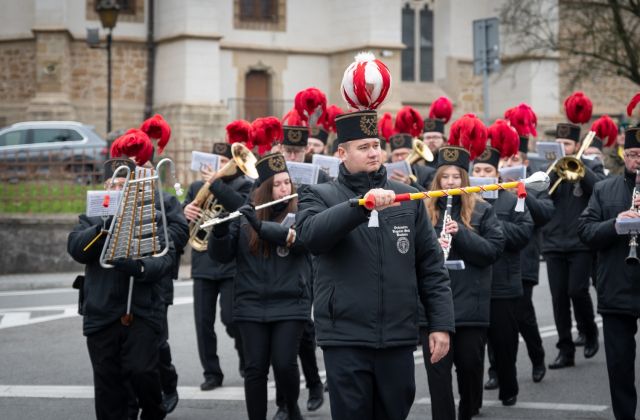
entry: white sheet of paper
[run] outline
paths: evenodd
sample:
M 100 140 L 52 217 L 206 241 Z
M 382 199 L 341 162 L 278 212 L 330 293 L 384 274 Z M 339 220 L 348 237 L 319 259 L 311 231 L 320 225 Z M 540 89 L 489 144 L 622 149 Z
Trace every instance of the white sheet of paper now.
M 319 171 L 320 167 L 311 163 L 291 162 L 286 162 L 287 166 L 291 179 L 296 186 L 305 185 L 312 185 L 317 184 Z
M 514 181 L 519 181 L 526 178 L 526 167 L 521 165 L 510 167 L 504 167 L 499 170 L 501 176 L 503 181 L 507 182 Z
M 562 144 L 554 142 L 538 142 L 536 145 L 536 151 L 540 157 L 546 160 L 550 163 L 565 156 L 564 153 L 564 148 Z
M 210 166 L 212 171 L 217 172 L 219 168 L 219 155 L 214 154 L 210 153 L 206 153 L 197 151 L 192 151 L 191 170 L 199 172 L 206 165 Z
M 295 214 L 293 213 L 288 213 L 285 217 L 281 223 L 282 226 L 289 227 L 289 228 L 294 225 L 295 221 Z
M 387 172 L 387 177 L 388 179 L 393 175 L 395 170 L 396 170 L 407 176 L 411 175 L 412 171 L 410 166 L 408 162 L 404 160 L 399 161 L 391 163 L 386 163 L 384 164 L 386 168 Z
M 339 166 L 341 162 L 339 158 L 331 156 L 316 154 L 312 155 L 312 163 L 320 167 L 320 171 L 321 170 L 325 171 L 330 178 L 334 179 L 338 177 L 339 171 Z
M 498 178 L 491 178 L 473 177 L 469 177 L 471 186 L 477 186 L 482 185 L 493 184 L 498 182 Z M 498 199 L 498 190 L 494 191 L 487 191 L 481 193 L 482 197 L 486 199 Z
M 122 192 L 118 191 L 90 190 L 87 193 L 86 210 L 85 214 L 89 217 L 93 217 L 110 216 L 115 215 Z M 107 194 L 110 198 L 109 205 L 107 208 L 103 207 L 104 198 Z
M 636 218 L 629 218 L 627 219 L 616 219 L 615 226 L 616 232 L 620 235 L 636 234 L 640 234 L 640 219 Z
M 466 268 L 463 260 L 446 260 L 444 264 L 446 269 L 451 270 L 463 270 Z

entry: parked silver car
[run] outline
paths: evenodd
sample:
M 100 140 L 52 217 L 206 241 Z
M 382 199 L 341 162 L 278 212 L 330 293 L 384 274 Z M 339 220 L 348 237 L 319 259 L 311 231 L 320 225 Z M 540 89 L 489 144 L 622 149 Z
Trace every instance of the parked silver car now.
M 102 164 L 108 155 L 107 142 L 96 133 L 91 126 L 71 121 L 35 121 L 17 123 L 0 130 L 0 179 L 11 181 L 28 178 L 37 174 L 44 174 L 48 176 L 63 176 L 67 178 L 72 178 L 81 183 L 87 183 L 99 180 Z

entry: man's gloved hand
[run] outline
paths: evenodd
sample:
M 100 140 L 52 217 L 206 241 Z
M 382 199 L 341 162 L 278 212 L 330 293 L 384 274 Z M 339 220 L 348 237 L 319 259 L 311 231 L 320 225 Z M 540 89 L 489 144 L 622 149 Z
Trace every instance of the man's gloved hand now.
M 144 265 L 141 260 L 125 259 L 117 259 L 112 262 L 112 264 L 116 270 L 133 277 L 141 277 L 144 272 Z
M 256 232 L 260 232 L 262 226 L 262 222 L 258 218 L 253 205 L 249 204 L 245 204 L 238 209 L 239 212 L 246 217 L 247 220 Z

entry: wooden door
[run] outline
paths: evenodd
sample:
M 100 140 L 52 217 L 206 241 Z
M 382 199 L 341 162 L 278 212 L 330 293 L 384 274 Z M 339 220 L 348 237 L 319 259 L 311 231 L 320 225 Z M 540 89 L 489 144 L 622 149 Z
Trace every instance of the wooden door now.
M 249 121 L 256 119 L 254 118 L 269 116 L 271 111 L 270 102 L 270 79 L 269 74 L 265 71 L 254 71 L 256 70 L 248 72 L 245 79 L 245 114 L 244 118 Z

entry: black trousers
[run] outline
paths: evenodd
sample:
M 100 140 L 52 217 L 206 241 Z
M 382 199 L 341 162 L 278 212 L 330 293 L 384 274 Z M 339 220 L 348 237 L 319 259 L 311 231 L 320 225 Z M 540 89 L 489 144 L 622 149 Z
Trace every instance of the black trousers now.
M 194 278 L 193 289 L 195 323 L 199 357 L 204 371 L 203 373 L 205 380 L 216 379 L 222 383 L 224 377 L 217 353 L 217 338 L 214 328 L 218 295 L 220 295 L 221 319 L 226 328 L 227 334 L 234 339 L 240 362 L 241 368 L 244 364 L 242 349 L 241 337 L 232 319 L 233 291 L 233 278 L 217 280 Z
M 267 384 L 269 367 L 271 363 L 279 386 L 290 412 L 297 408 L 300 382 L 297 360 L 298 346 L 304 326 L 304 320 L 297 321 L 282 321 L 265 323 L 241 321 L 236 323 L 242 337 L 245 365 L 245 373 L 244 384 L 246 405 L 249 419 L 265 420 L 267 412 Z
M 636 346 L 635 335 L 638 329 L 638 317 L 625 315 L 602 314 L 603 322 L 603 332 L 610 391 L 613 410 L 616 420 L 634 420 L 637 406 L 637 394 L 635 384 L 635 366 Z
M 169 335 L 168 322 L 168 311 L 169 305 L 165 305 L 165 309 L 163 323 L 163 330 L 161 334 L 161 342 L 159 346 L 159 354 L 158 369 L 160 377 L 163 394 L 171 394 L 177 391 L 178 376 L 175 367 L 172 363 L 172 359 L 170 346 L 168 342 Z
M 517 305 L 520 298 L 512 298 L 510 299 L 492 299 L 490 309 L 490 326 L 488 332 L 488 342 L 490 343 L 493 354 L 493 361 L 499 385 L 499 399 L 504 400 L 517 395 L 519 390 L 518 386 L 516 364 L 518 345 L 518 326 L 516 316 Z
M 412 346 L 376 349 L 360 347 L 324 347 L 323 351 L 330 396 L 331 414 L 332 420 L 376 419 L 400 420 L 407 417 L 415 397 L 415 369 Z
M 572 253 L 549 253 L 545 255 L 553 306 L 554 318 L 558 334 L 558 342 L 556 346 L 560 352 L 573 357 L 575 353 L 575 346 L 573 342 L 571 331 L 572 324 L 571 315 L 571 302 L 573 305 L 578 329 L 589 339 L 596 337 L 598 333 L 592 301 L 589 291 L 592 260 L 592 254 L 588 252 L 574 252 Z
M 95 405 L 97 420 L 107 419 L 122 420 L 128 417 L 129 390 L 131 388 L 142 410 L 141 419 L 163 419 L 166 414 L 162 405 L 162 398 L 160 380 L 157 368 L 160 333 L 152 328 L 142 318 L 135 318 L 129 327 L 123 326 L 119 320 L 102 330 L 87 337 L 87 345 L 93 370 L 95 395 Z
M 524 282 L 523 287 L 524 293 L 517 305 L 516 316 L 518 325 L 518 329 L 525 343 L 529 357 L 533 366 L 544 365 L 545 354 L 533 303 L 532 296 L 534 284 Z
M 459 420 L 470 419 L 482 406 L 484 354 L 487 337 L 487 328 L 479 327 L 456 327 L 456 333 L 451 336 L 451 342 L 448 354 L 436 364 L 431 365 L 427 331 L 422 329 L 420 334 L 431 399 L 432 416 L 433 420 L 456 420 L 455 405 L 452 386 L 452 368 L 455 363 L 460 399 L 458 415 Z
M 304 325 L 303 333 L 300 341 L 298 354 L 301 366 L 305 378 L 306 388 L 309 389 L 321 385 L 321 380 L 318 369 L 315 350 L 316 350 L 315 329 L 313 321 L 307 321 Z M 276 402 L 279 407 L 284 407 L 285 402 L 276 380 Z

